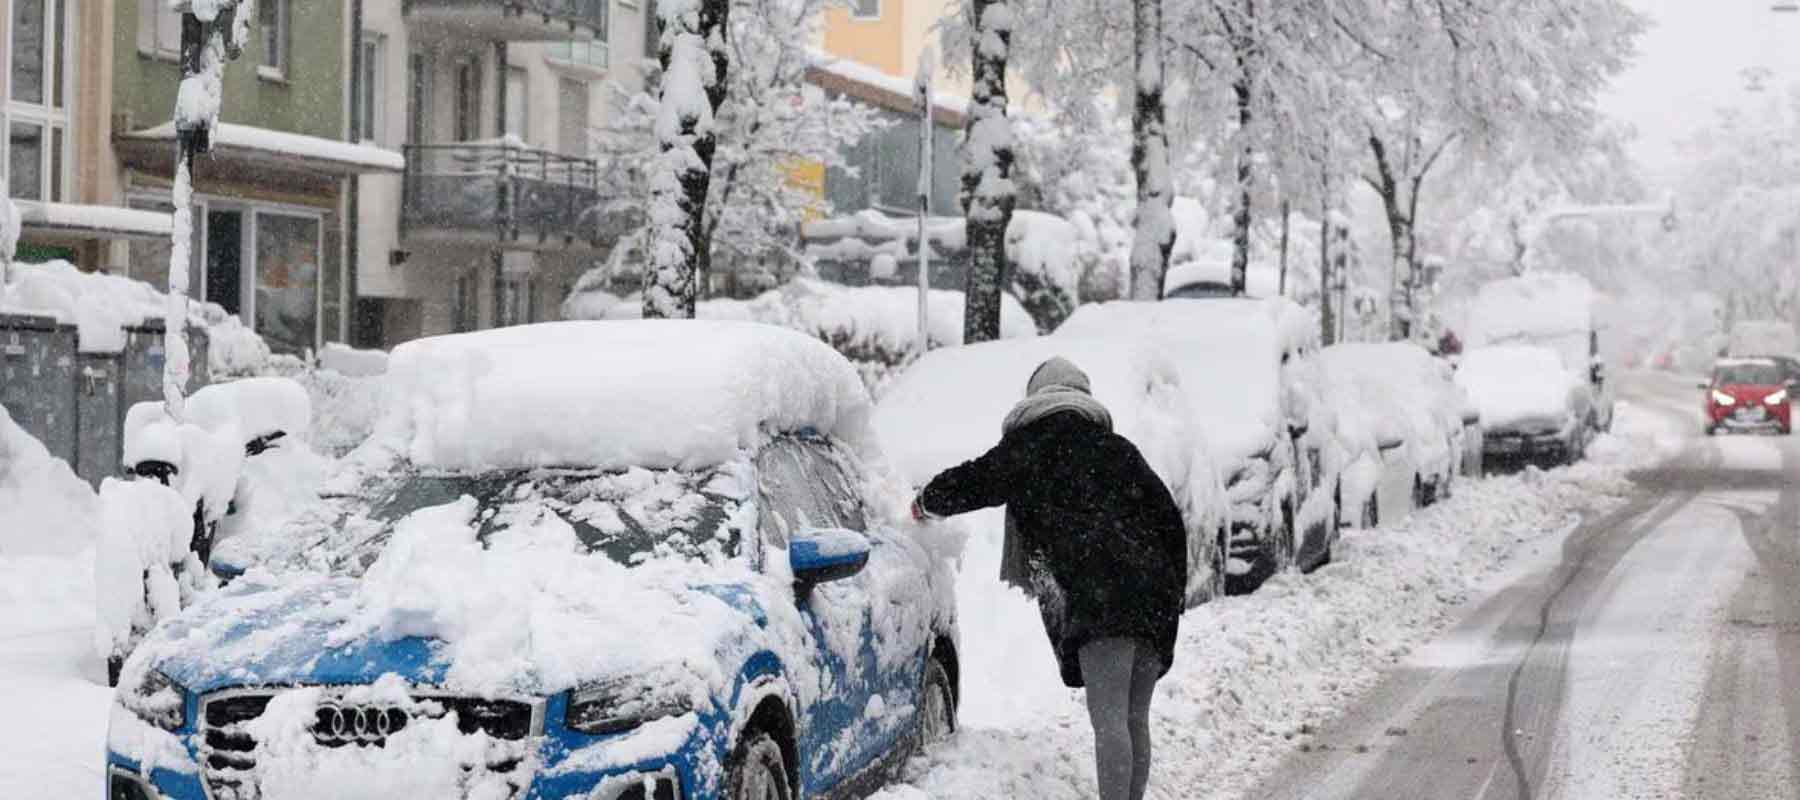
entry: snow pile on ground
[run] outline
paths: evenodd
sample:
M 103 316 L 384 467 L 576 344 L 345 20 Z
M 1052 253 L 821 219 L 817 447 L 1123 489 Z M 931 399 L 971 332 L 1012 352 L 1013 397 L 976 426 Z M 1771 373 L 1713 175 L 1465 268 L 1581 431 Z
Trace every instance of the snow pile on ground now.
M 1550 432 L 1559 429 L 1571 410 L 1570 398 L 1576 383 L 1554 350 L 1530 345 L 1498 345 L 1469 349 L 1461 356 L 1455 378 L 1480 412 L 1482 425 L 1488 430 L 1502 430 L 1529 424 L 1546 427 Z
M 868 394 L 847 361 L 816 339 L 772 326 L 749 323 L 662 320 L 625 322 L 560 322 L 419 340 L 397 347 L 389 368 L 390 394 L 377 433 L 400 447 L 416 465 L 447 469 L 579 465 L 600 468 L 695 466 L 721 463 L 773 431 L 813 430 L 840 435 L 856 447 L 869 411 Z
M 1307 742 L 1307 732 L 1375 684 L 1380 672 L 1442 627 L 1506 562 L 1536 551 L 1550 552 L 1580 513 L 1600 513 L 1617 505 L 1630 488 L 1616 470 L 1532 471 L 1463 485 L 1454 497 L 1387 529 L 1346 532 L 1333 563 L 1308 576 L 1284 573 L 1253 595 L 1210 603 L 1185 614 L 1174 667 L 1158 687 L 1152 718 L 1157 751 L 1149 796 L 1162 798 L 1236 797 L 1285 754 Z M 962 646 L 963 726 L 953 739 L 914 764 L 908 785 L 891 787 L 876 795 L 883 800 L 905 800 L 1006 797 L 1091 798 L 1094 794 L 1092 735 L 1081 693 L 1062 688 L 1034 606 L 986 574 L 999 557 L 1000 516 L 978 516 L 958 585 L 960 607 L 964 609 Z
M 332 456 L 342 456 L 361 444 L 371 435 L 382 412 L 381 404 L 386 384 L 385 361 L 382 374 L 357 377 L 313 365 L 291 356 L 277 355 L 270 359 L 266 373 L 288 378 L 305 388 L 312 410 L 312 426 L 307 438 L 309 444 L 318 452 Z
M 348 377 L 370 377 L 386 373 L 389 357 L 386 351 L 358 349 L 338 342 L 327 342 L 320 350 L 317 356 L 320 368 L 332 371 Z
M 9 271 L 9 284 L 0 287 L 0 312 L 48 316 L 66 324 L 76 324 L 82 352 L 117 352 L 125 348 L 125 328 L 163 319 L 168 295 L 150 284 L 118 276 L 83 272 L 64 260 L 40 264 L 14 265 Z M 244 375 L 258 373 L 269 357 L 269 347 L 237 318 L 216 304 L 193 302 L 188 305 L 190 324 L 205 328 L 209 336 L 209 364 L 214 375 Z
M 0 558 L 23 555 L 66 555 L 92 545 L 99 531 L 99 509 L 93 490 L 71 470 L 66 462 L 52 457 L 44 446 L 15 424 L 5 409 L 0 406 Z

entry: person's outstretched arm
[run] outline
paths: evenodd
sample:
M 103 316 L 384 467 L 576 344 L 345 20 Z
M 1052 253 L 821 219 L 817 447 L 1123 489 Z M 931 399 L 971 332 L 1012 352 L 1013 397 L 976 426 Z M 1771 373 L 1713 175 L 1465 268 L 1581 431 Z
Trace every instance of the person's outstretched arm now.
M 1008 501 L 1008 490 L 1016 484 L 1017 469 L 1026 446 L 1019 436 L 1009 434 L 985 454 L 938 474 L 920 492 L 914 503 L 914 516 L 950 516 L 1004 504 Z

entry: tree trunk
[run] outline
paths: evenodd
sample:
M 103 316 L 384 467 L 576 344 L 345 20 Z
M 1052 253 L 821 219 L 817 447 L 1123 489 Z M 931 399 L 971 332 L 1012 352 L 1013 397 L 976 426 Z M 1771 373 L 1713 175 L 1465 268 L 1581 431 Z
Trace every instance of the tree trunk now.
M 1329 181 L 1322 181 L 1322 188 L 1327 190 L 1321 193 L 1320 218 L 1320 285 L 1321 297 L 1320 308 L 1321 342 L 1327 346 L 1335 343 L 1336 324 L 1333 293 L 1334 277 L 1331 265 L 1329 196 L 1328 191 Z
M 1169 258 L 1175 238 L 1171 209 L 1173 193 L 1170 177 L 1164 106 L 1164 67 L 1161 50 L 1162 34 L 1162 0 L 1135 0 L 1134 7 L 1136 86 L 1132 159 L 1137 188 L 1137 205 L 1134 223 L 1134 239 L 1131 254 L 1131 298 L 1138 300 L 1157 300 L 1162 297 Z
M 1016 190 L 1011 179 L 1013 160 L 1012 137 L 1006 113 L 1007 98 L 1005 76 L 1013 20 L 1012 10 L 1006 0 L 971 0 L 971 10 L 975 20 L 972 53 L 972 99 L 964 150 L 961 199 L 965 214 L 969 263 L 965 295 L 964 335 L 966 344 L 999 339 L 1001 299 L 1007 276 L 1005 236 L 1015 206 Z
M 660 153 L 652 174 L 652 226 L 647 280 L 643 295 L 644 318 L 694 318 L 700 278 L 706 273 L 709 250 L 704 222 L 712 161 L 717 146 L 713 118 L 725 97 L 728 62 L 725 41 L 729 0 L 673 0 L 660 7 L 662 28 L 659 56 L 663 74 L 657 123 Z
M 1411 221 L 1407 218 L 1399 196 L 1399 186 L 1385 146 L 1379 137 L 1370 136 L 1370 146 L 1377 169 L 1377 177 L 1369 183 L 1380 196 L 1390 235 L 1390 339 L 1398 341 L 1408 338 L 1411 332 L 1411 308 L 1405 307 L 1407 294 L 1404 289 L 1411 237 Z
M 1255 42 L 1248 28 L 1255 16 L 1254 0 L 1245 0 L 1245 29 L 1234 39 L 1233 46 L 1239 74 L 1232 85 L 1238 112 L 1238 133 L 1242 140 L 1238 156 L 1236 177 L 1239 195 L 1234 217 L 1234 250 L 1230 278 L 1233 294 L 1242 295 L 1247 292 L 1247 274 L 1251 244 L 1253 160 L 1256 154 L 1249 135 L 1253 119 L 1252 105 L 1253 89 L 1251 73 L 1251 52 Z
M 1281 225 L 1279 241 L 1278 288 L 1277 296 L 1286 297 L 1286 292 L 1288 269 L 1288 259 L 1291 217 L 1291 206 L 1289 200 L 1283 199 L 1281 207 Z

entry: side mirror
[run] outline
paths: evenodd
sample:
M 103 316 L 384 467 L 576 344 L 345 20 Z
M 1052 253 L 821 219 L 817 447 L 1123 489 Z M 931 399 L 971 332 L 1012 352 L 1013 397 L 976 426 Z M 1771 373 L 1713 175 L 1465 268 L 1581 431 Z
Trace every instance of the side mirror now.
M 796 590 L 802 597 L 817 585 L 854 576 L 866 566 L 871 547 L 864 534 L 842 529 L 810 529 L 802 532 L 791 541 L 789 549 L 790 566 L 794 576 Z
M 1696 384 L 1696 388 L 1704 391 L 1711 388 L 1711 383 L 1703 381 Z
M 1380 451 L 1385 453 L 1400 448 L 1405 444 L 1404 439 L 1396 436 L 1386 435 L 1377 438 L 1377 446 Z

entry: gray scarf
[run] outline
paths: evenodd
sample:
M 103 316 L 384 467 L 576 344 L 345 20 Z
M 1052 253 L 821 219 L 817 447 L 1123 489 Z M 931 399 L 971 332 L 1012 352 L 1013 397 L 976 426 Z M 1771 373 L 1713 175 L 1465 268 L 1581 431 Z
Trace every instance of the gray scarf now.
M 1002 425 L 1003 433 L 1007 434 L 1057 413 L 1071 411 L 1111 431 L 1114 423 L 1108 410 L 1092 396 L 1088 376 L 1072 363 L 1060 357 L 1055 357 L 1041 364 L 1028 381 L 1027 394 L 1007 415 Z M 1050 577 L 1032 566 L 1010 507 L 1006 514 L 1000 577 L 1003 582 L 1019 587 L 1029 595 L 1043 599 L 1054 587 L 1043 585 Z

